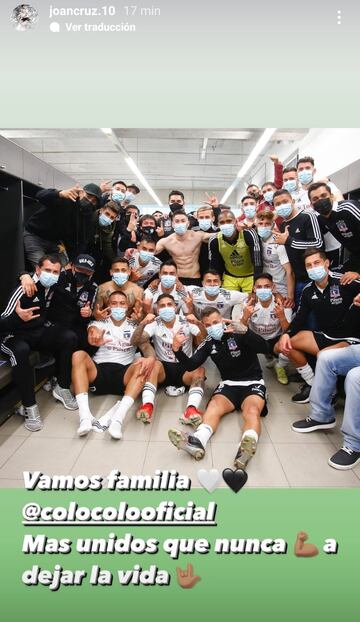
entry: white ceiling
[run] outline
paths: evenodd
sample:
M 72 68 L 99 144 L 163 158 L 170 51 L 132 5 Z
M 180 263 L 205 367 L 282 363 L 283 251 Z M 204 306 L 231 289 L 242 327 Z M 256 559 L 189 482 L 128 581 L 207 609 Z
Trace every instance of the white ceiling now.
M 165 203 L 168 191 L 175 188 L 185 191 L 190 199 L 197 192 L 224 192 L 232 183 L 264 129 L 241 128 L 235 129 L 131 129 L 113 128 L 114 133 L 152 187 Z M 121 179 L 129 183 L 138 183 L 134 175 L 129 169 L 121 152 L 101 129 L 0 129 L 0 134 L 24 148 L 82 184 L 92 181 L 97 182 L 104 179 Z M 276 151 L 281 143 L 291 143 L 295 148 L 308 132 L 307 128 L 303 129 L 278 129 L 262 156 Z M 137 202 L 140 204 L 152 201 L 146 192 L 142 192 Z M 249 181 L 259 165 L 260 157 L 254 164 L 247 177 Z M 200 159 L 205 139 L 207 139 L 205 158 Z

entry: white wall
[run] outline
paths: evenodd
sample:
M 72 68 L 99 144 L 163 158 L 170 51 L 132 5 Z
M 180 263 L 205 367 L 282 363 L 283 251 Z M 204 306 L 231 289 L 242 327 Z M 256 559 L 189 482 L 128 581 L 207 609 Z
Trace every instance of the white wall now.
M 299 157 L 306 156 L 312 156 L 314 159 L 318 177 L 330 176 L 354 162 L 360 159 L 360 128 L 322 128 L 310 130 L 303 140 L 298 143 L 284 144 L 280 145 L 276 153 L 283 162 L 293 154 L 297 147 L 299 152 Z M 256 168 L 259 169 L 261 164 L 265 162 L 266 168 L 266 176 L 269 180 L 273 178 L 273 167 L 272 163 L 268 158 L 264 158 L 262 163 L 258 163 Z M 260 173 L 254 177 L 253 181 L 259 185 L 265 181 L 264 176 Z

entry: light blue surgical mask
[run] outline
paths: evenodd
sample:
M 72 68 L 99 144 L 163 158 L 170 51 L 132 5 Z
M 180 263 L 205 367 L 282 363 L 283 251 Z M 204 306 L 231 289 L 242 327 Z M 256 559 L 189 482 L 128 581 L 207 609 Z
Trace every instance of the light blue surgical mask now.
M 325 267 L 321 266 L 317 267 L 316 267 L 308 269 L 307 270 L 308 275 L 311 280 L 316 281 L 320 281 L 324 279 L 326 277 L 327 273 Z
M 256 207 L 254 206 L 245 206 L 243 209 L 245 216 L 250 219 L 254 218 L 256 211 Z
M 204 289 L 207 295 L 214 297 L 217 296 L 220 292 L 220 286 L 218 285 L 210 286 L 208 285 L 204 287 Z
M 127 191 L 125 195 L 125 200 L 130 202 L 134 200 L 135 195 L 132 192 L 128 191 Z
M 107 227 L 111 225 L 112 225 L 112 219 L 106 215 L 102 213 L 99 216 L 99 225 L 102 227 Z
M 291 213 L 293 208 L 291 203 L 287 203 L 277 206 L 275 209 L 276 215 L 281 217 L 283 218 L 287 218 Z
M 272 233 L 272 228 L 270 227 L 258 227 L 257 230 L 259 236 L 263 239 L 267 239 Z
M 272 203 L 274 195 L 274 191 L 268 191 L 264 193 L 264 198 L 266 202 L 271 203 Z
M 201 219 L 197 222 L 199 222 L 199 226 L 202 231 L 207 231 L 211 228 L 212 224 L 212 220 L 210 219 Z
M 45 271 L 41 271 L 39 277 L 40 282 L 43 287 L 47 288 L 51 287 L 57 283 L 59 279 L 59 275 L 52 274 Z
M 164 307 L 159 310 L 158 314 L 161 319 L 165 322 L 170 322 L 175 319 L 176 312 L 174 308 L 172 307 Z
M 297 187 L 297 181 L 295 180 L 288 180 L 284 182 L 283 187 L 286 190 L 291 193 L 296 191 Z
M 149 262 L 154 255 L 154 253 L 148 251 L 142 250 L 139 253 L 139 257 L 141 261 L 141 262 L 145 263 L 145 264 Z
M 302 171 L 298 173 L 298 177 L 301 184 L 307 185 L 311 183 L 313 180 L 313 172 L 310 170 L 302 170 Z
M 126 310 L 125 308 L 117 307 L 119 308 L 114 307 L 112 308 L 111 309 L 111 317 L 116 321 L 120 321 L 124 319 L 126 314 Z
M 112 275 L 112 280 L 117 284 L 115 285 L 121 286 L 125 284 L 128 280 L 129 279 L 129 275 L 127 273 L 121 272 L 119 272 Z
M 162 284 L 164 288 L 169 289 L 170 289 L 175 285 L 176 281 L 176 276 L 172 275 L 164 275 L 160 277 L 161 284 Z
M 264 302 L 269 300 L 272 296 L 272 291 L 270 288 L 266 287 L 267 288 L 257 288 L 255 289 L 255 293 L 259 300 Z
M 233 223 L 229 223 L 229 224 L 220 225 L 220 230 L 224 237 L 228 237 L 229 238 L 233 236 L 235 232 L 235 227 Z
M 207 334 L 212 338 L 215 340 L 219 340 L 223 337 L 224 331 L 224 327 L 222 323 L 216 323 L 207 328 Z
M 120 203 L 123 201 L 124 201 L 126 194 L 118 190 L 114 190 L 111 196 L 112 200 L 118 203 Z
M 188 226 L 186 223 L 177 223 L 173 225 L 174 232 L 178 235 L 183 235 L 186 233 Z

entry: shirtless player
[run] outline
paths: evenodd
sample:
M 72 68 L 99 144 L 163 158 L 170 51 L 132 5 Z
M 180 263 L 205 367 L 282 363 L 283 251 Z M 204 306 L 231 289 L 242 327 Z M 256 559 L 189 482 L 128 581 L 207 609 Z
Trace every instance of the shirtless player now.
M 185 212 L 181 211 L 177 211 L 171 216 L 174 233 L 158 241 L 155 253 L 158 254 L 165 250 L 167 251 L 177 266 L 179 279 L 185 286 L 194 285 L 201 286 L 199 258 L 202 243 L 208 241 L 212 235 L 203 231 L 195 231 L 189 230 L 189 219 Z

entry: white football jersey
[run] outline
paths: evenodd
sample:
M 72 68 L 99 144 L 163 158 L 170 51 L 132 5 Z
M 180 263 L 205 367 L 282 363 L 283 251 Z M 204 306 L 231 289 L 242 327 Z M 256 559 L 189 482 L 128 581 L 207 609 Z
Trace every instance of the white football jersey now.
M 210 307 L 216 308 L 222 317 L 230 319 L 232 308 L 237 304 L 243 304 L 249 295 L 243 292 L 229 290 L 221 288 L 217 297 L 213 300 L 209 300 L 206 295 L 204 288 L 195 286 L 189 286 L 186 288 L 192 297 L 194 306 L 194 313 L 197 318 L 200 319 L 201 313 L 205 308 Z
M 89 327 L 94 326 L 101 330 L 105 330 L 104 337 L 112 340 L 100 347 L 93 357 L 94 363 L 118 363 L 124 365 L 130 365 L 134 360 L 136 348 L 130 344 L 131 337 L 138 325 L 138 323 L 129 319 L 125 319 L 120 326 L 116 326 L 110 317 L 103 321 L 95 321 L 90 323 Z
M 196 336 L 200 333 L 200 329 L 195 325 L 188 322 L 184 317 L 177 315 L 174 324 L 172 328 L 168 328 L 160 317 L 158 317 L 144 328 L 144 330 L 152 339 L 156 354 L 157 359 L 164 362 L 178 363 L 178 362 L 172 349 L 172 344 L 175 334 L 181 330 L 185 335 L 189 335 L 189 339 L 184 344 L 182 348 L 185 354 L 189 357 L 191 357 L 193 352 L 192 343 L 192 336 Z
M 142 287 L 154 276 L 158 274 L 162 263 L 157 257 L 153 256 L 148 263 L 147 262 L 144 266 L 140 265 L 139 258 L 139 251 L 135 251 L 131 257 L 129 261 L 130 268 L 137 271 L 141 274 L 141 278 L 135 283 L 141 287 Z
M 275 313 L 275 301 L 273 297 L 271 304 L 266 308 L 262 306 L 260 302 L 255 303 L 255 310 L 248 322 L 248 327 L 255 333 L 260 335 L 266 340 L 272 339 L 281 335 L 283 331 L 281 327 L 280 322 Z M 284 311 L 286 319 L 291 323 L 292 314 L 292 310 L 285 307 Z

